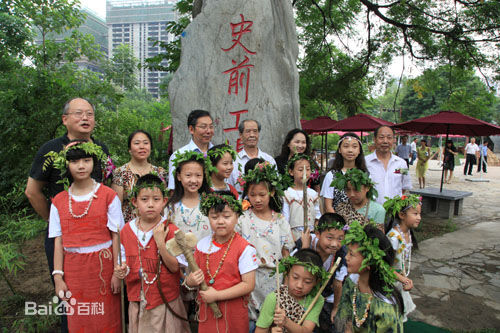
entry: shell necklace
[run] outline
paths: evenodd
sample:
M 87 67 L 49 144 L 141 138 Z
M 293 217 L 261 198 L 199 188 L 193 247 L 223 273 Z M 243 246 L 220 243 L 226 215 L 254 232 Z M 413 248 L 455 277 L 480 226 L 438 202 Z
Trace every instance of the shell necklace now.
M 71 192 L 71 186 L 68 190 L 68 201 L 69 211 L 72 217 L 77 219 L 82 218 L 87 215 L 92 203 L 94 198 L 98 198 L 95 194 L 97 186 L 96 180 L 92 179 L 93 183 L 93 188 L 90 194 L 90 199 L 87 206 L 82 214 L 78 215 L 73 214 L 72 203 L 73 196 Z
M 222 259 L 221 259 L 217 268 L 213 276 L 210 272 L 209 265 L 209 256 L 212 248 L 212 244 L 213 244 L 215 238 L 212 238 L 209 247 L 206 257 L 206 265 L 207 273 L 210 277 L 209 284 L 213 284 L 215 282 L 215 278 L 217 275 L 222 266 L 227 255 L 231 245 L 236 233 L 234 232 L 233 232 L 227 248 L 224 253 Z
M 399 225 L 396 226 L 396 227 L 402 236 L 404 247 L 402 255 L 402 271 L 403 273 L 407 278 L 410 273 L 411 265 L 411 250 L 412 246 L 411 239 L 411 234 L 409 234 L 410 244 L 406 243 L 405 235 L 402 231 Z
M 357 315 L 356 300 L 356 296 L 358 287 L 356 286 L 355 286 L 353 295 L 352 299 L 353 313 L 354 318 L 356 327 L 361 327 L 366 320 L 367 319 L 370 307 L 373 297 L 373 295 L 370 295 L 363 315 L 361 319 L 359 319 Z
M 142 262 L 141 254 L 141 250 L 145 251 L 150 246 L 141 246 L 140 242 L 138 237 L 137 236 L 138 250 L 138 254 L 140 267 L 139 270 L 139 275 L 142 281 L 148 286 L 154 283 L 158 277 L 161 272 L 161 264 L 159 267 L 158 272 L 157 272 L 152 280 L 148 281 L 148 273 L 144 272 Z M 143 235 L 142 240 L 145 241 L 145 237 L 146 233 L 140 228 L 140 218 L 139 218 L 136 223 L 138 231 L 142 231 Z M 158 257 L 160 256 L 159 251 L 158 249 Z

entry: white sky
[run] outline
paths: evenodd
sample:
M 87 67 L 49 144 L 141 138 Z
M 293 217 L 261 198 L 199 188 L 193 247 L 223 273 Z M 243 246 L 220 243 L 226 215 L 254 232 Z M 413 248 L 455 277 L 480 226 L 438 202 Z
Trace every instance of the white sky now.
M 82 7 L 86 7 L 94 12 L 100 17 L 104 19 L 105 19 L 106 13 L 106 1 L 104 0 L 80 0 Z
M 103 19 L 105 19 L 106 13 L 106 0 L 80 0 L 81 6 L 91 10 Z M 389 67 L 389 72 L 392 77 L 399 78 L 401 74 L 403 64 L 402 57 L 397 57 Z M 410 63 L 410 59 L 408 57 L 405 61 L 405 71 L 404 75 L 408 77 L 413 77 L 417 76 L 421 74 L 421 70 L 417 69 L 415 66 Z

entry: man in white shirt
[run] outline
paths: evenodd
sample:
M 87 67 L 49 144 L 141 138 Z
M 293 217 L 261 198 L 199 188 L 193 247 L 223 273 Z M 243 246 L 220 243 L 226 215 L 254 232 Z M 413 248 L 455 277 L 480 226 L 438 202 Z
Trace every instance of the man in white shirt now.
M 168 189 L 174 189 L 175 187 L 174 172 L 175 168 L 173 165 L 173 161 L 177 153 L 182 153 L 186 151 L 196 151 L 205 154 L 206 156 L 207 150 L 213 146 L 211 140 L 214 134 L 214 127 L 213 120 L 209 112 L 204 110 L 192 110 L 188 116 L 187 125 L 192 138 L 188 144 L 175 151 L 170 157 L 169 162 L 169 174 Z
M 240 174 L 240 169 L 243 174 L 244 172 L 244 167 L 248 161 L 254 158 L 261 158 L 266 161 L 267 161 L 273 165 L 276 165 L 274 158 L 270 155 L 264 152 L 258 148 L 258 144 L 261 127 L 260 123 L 256 120 L 248 119 L 241 122 L 238 127 L 241 141 L 243 145 L 243 149 L 239 152 L 235 162 L 233 171 L 231 175 L 228 179 L 228 183 L 234 186 L 241 194 L 243 190 L 236 181 Z
M 394 142 L 394 132 L 389 126 L 381 126 L 374 131 L 374 140 L 376 148 L 375 152 L 365 157 L 366 165 L 370 174 L 370 178 L 374 181 L 378 195 L 377 202 L 382 204 L 386 201 L 385 197 L 393 198 L 397 195 L 402 195 L 404 191 L 409 191 L 412 186 L 406 163 L 403 159 L 391 153 L 391 148 Z
M 472 175 L 472 169 L 474 164 L 476 164 L 476 157 L 478 157 L 479 151 L 480 150 L 478 146 L 475 142 L 475 138 L 471 138 L 469 143 L 467 144 L 465 148 L 466 158 L 466 162 L 464 168 L 464 175 L 469 174 L 467 175 Z
M 412 165 L 414 164 L 412 163 L 416 160 L 417 156 L 417 148 L 416 144 L 418 139 L 416 138 L 414 138 L 411 143 L 410 145 L 411 149 L 411 158 L 409 164 Z

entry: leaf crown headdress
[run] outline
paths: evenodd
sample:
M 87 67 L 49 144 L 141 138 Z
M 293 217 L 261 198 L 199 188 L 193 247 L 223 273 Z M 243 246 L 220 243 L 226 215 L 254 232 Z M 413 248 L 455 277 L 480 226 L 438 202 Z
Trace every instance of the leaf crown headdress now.
M 68 190 L 70 185 L 68 176 L 68 168 L 69 162 L 67 158 L 67 153 L 72 150 L 80 149 L 86 154 L 94 157 L 104 166 L 108 158 L 100 146 L 91 142 L 79 141 L 74 141 L 67 144 L 60 152 L 51 151 L 44 155 L 46 158 L 43 164 L 43 169 L 44 171 L 51 165 L 56 169 L 60 170 L 61 180 L 57 181 L 58 184 L 63 184 L 65 190 Z
M 179 168 L 179 166 L 183 163 L 191 161 L 196 161 L 200 163 L 204 166 L 204 175 L 207 182 L 210 187 L 211 183 L 211 178 L 210 176 L 212 172 L 217 172 L 217 168 L 214 167 L 211 162 L 210 159 L 206 158 L 203 154 L 195 151 L 185 151 L 181 153 L 176 153 L 173 161 L 173 165 L 175 168 L 175 174 L 177 175 Z
M 367 193 L 367 198 L 373 200 L 378 197 L 378 193 L 375 188 L 375 184 L 369 176 L 369 174 L 357 168 L 348 169 L 344 175 L 342 172 L 337 172 L 333 180 L 329 186 L 334 187 L 339 190 L 345 190 L 349 181 L 356 191 L 360 191 L 362 185 L 363 185 L 371 188 Z
M 305 262 L 301 261 L 296 257 L 292 256 L 288 256 L 281 259 L 278 266 L 279 273 L 286 275 L 290 272 L 292 266 L 297 265 L 303 266 L 307 271 L 317 278 L 317 283 L 310 293 L 312 295 L 316 294 L 323 283 L 330 278 L 330 274 L 321 266 L 318 266 L 310 262 Z M 275 274 L 275 270 L 273 270 L 270 275 L 272 276 Z
M 336 213 L 325 213 L 319 220 L 319 221 L 316 227 L 315 226 L 315 231 L 321 232 L 326 230 L 333 229 L 346 231 L 349 227 L 344 218 L 340 215 Z
M 242 205 L 241 202 L 231 195 L 220 194 L 216 192 L 212 192 L 210 193 L 206 193 L 202 194 L 200 209 L 203 215 L 208 216 L 210 209 L 220 204 L 227 205 L 239 216 L 243 213 Z
M 168 191 L 166 187 L 164 182 L 157 172 L 151 171 L 150 173 L 145 175 L 141 177 L 129 192 L 129 197 L 133 197 L 137 198 L 140 191 L 145 188 L 151 189 L 158 188 L 162 193 L 165 198 Z
M 406 195 L 400 196 L 398 195 L 393 198 L 386 197 L 387 200 L 384 202 L 383 206 L 387 213 L 395 217 L 400 212 L 402 212 L 411 207 L 416 208 L 417 206 L 422 204 L 422 197 L 414 194 Z
M 344 245 L 355 244 L 359 245 L 358 250 L 364 258 L 359 271 L 363 270 L 366 267 L 373 266 L 377 267 L 377 271 L 381 279 L 385 282 L 384 291 L 389 294 L 393 289 L 392 287 L 396 280 L 396 276 L 392 267 L 383 259 L 386 255 L 385 251 L 379 247 L 379 238 L 369 238 L 364 229 L 358 221 L 353 221 L 350 225 L 348 230 L 342 243 Z M 377 227 L 373 224 L 372 224 L 375 229 Z
M 244 186 L 248 189 L 249 184 L 257 184 L 264 181 L 269 183 L 272 188 L 273 188 L 278 196 L 283 196 L 285 191 L 283 180 L 275 165 L 270 164 L 269 162 L 265 161 L 266 162 L 258 163 L 253 169 L 249 170 L 246 174 L 241 177 L 245 185 Z
M 306 154 L 299 153 L 295 153 L 289 160 L 287 163 L 287 167 L 286 169 L 287 171 L 291 169 L 292 165 L 298 161 L 303 159 L 309 161 L 311 170 L 311 173 L 315 172 L 317 170 L 316 165 L 316 164 L 310 156 Z
M 230 146 L 225 144 L 226 145 L 222 145 L 218 148 L 209 150 L 207 154 L 208 156 L 211 160 L 217 158 L 222 158 L 226 152 L 230 154 L 232 158 L 233 161 L 235 161 L 237 156 L 237 154 L 235 150 Z

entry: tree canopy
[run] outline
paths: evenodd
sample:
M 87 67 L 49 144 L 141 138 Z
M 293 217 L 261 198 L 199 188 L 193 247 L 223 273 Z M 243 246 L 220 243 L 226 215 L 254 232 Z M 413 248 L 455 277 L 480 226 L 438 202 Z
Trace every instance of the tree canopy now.
M 429 0 L 383 0 L 379 1 L 361 0 L 293 0 L 296 9 L 300 43 L 304 48 L 304 57 L 300 60 L 301 76 L 312 82 L 306 95 L 314 99 L 323 99 L 345 107 L 344 113 L 351 115 L 363 108 L 359 101 L 364 99 L 366 88 L 372 86 L 375 78 L 379 81 L 387 77 L 386 73 L 388 65 L 397 56 L 408 56 L 422 67 L 431 65 L 448 65 L 462 69 L 474 69 L 480 72 L 489 85 L 495 74 L 500 73 L 500 64 L 498 59 L 500 36 L 500 2 L 495 0 L 457 0 L 451 1 Z
M 303 0 L 292 0 L 299 34 L 299 42 L 304 52 L 299 60 L 301 108 L 305 111 L 305 117 L 312 117 L 329 113 L 347 116 L 363 111 L 375 83 L 390 79 L 387 74 L 388 65 L 397 57 L 404 56 L 409 57 L 421 68 L 449 65 L 464 70 L 474 70 L 480 73 L 488 86 L 500 78 L 500 62 L 498 57 L 500 45 L 500 1 L 494 0 Z M 180 38 L 170 43 L 160 43 L 165 52 L 149 61 L 149 66 L 175 72 L 180 60 Z M 168 25 L 167 30 L 177 36 L 181 34 L 190 21 L 193 8 L 193 0 L 181 0 L 176 4 L 182 19 Z M 314 114 L 314 105 L 319 106 Z M 324 109 L 325 104 L 331 109 Z

